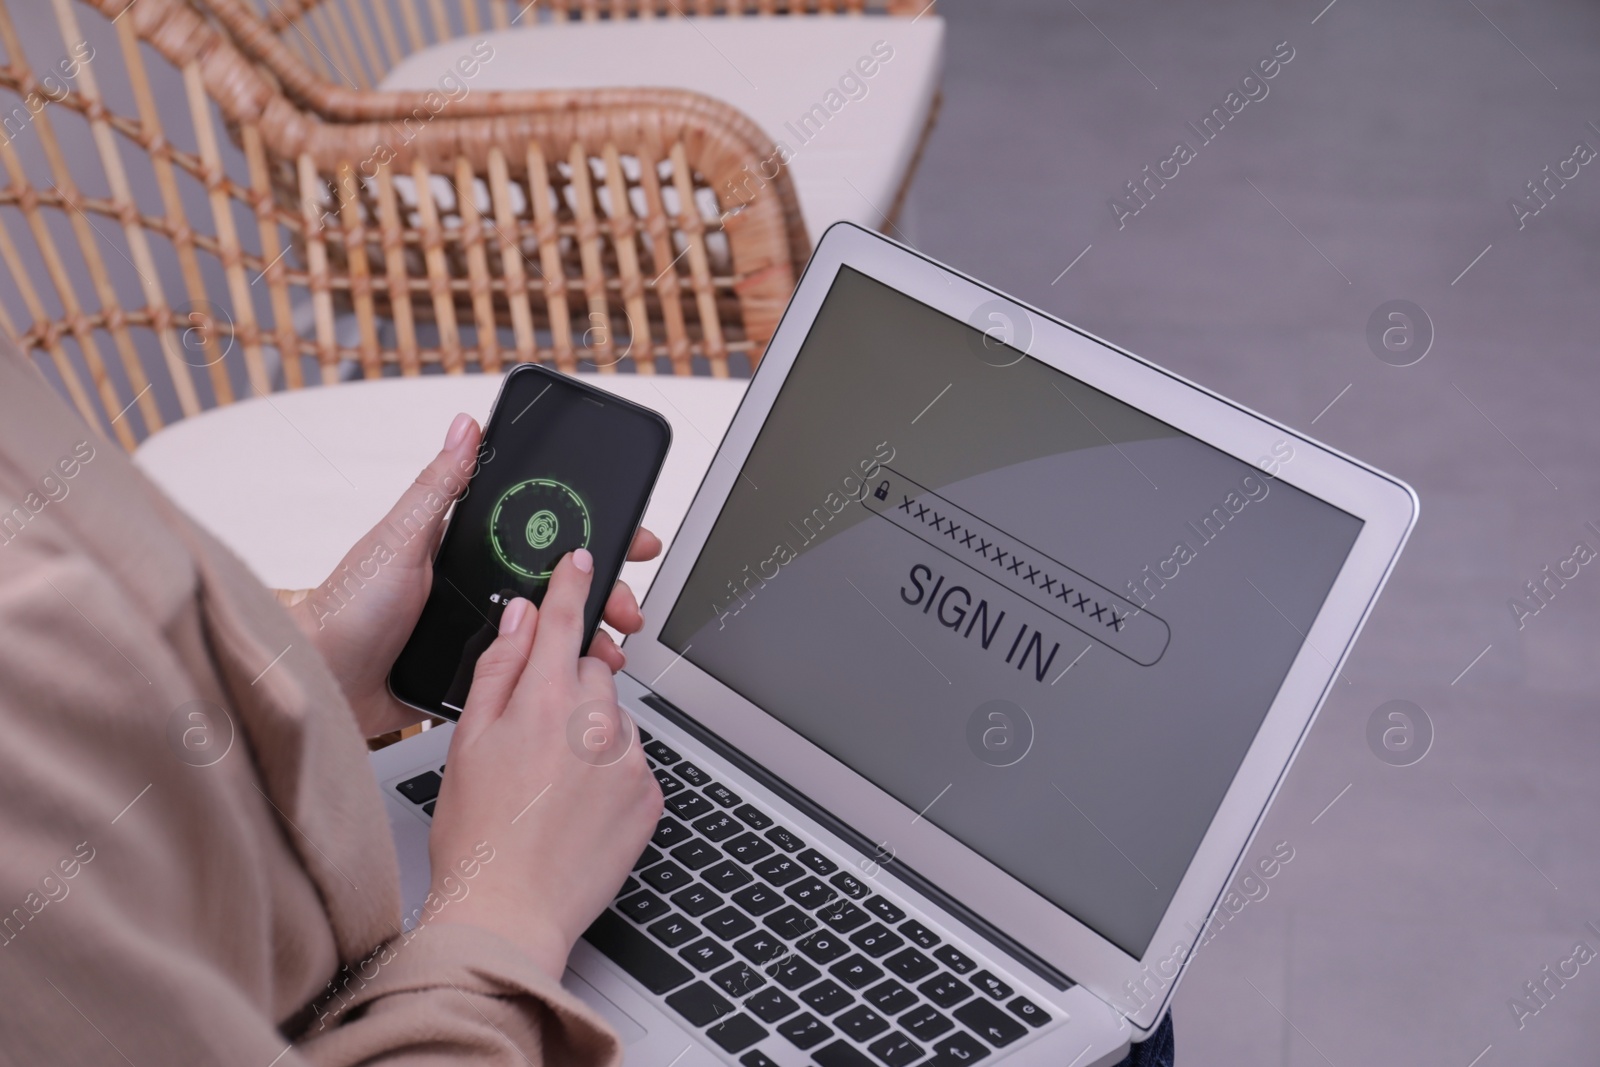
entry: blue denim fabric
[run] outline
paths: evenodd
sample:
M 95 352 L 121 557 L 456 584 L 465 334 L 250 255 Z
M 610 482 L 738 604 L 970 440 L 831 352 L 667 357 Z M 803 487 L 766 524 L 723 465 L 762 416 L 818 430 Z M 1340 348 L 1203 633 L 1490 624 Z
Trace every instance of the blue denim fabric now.
M 1172 1023 L 1170 1013 L 1155 1032 L 1144 1042 L 1132 1046 L 1128 1056 L 1116 1067 L 1173 1067 L 1175 1056 L 1175 1049 Z

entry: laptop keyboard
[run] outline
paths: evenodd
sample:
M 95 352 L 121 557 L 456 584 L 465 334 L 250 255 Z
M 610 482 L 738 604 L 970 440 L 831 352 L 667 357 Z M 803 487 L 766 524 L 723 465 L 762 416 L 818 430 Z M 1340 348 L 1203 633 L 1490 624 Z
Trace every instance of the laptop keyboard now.
M 663 792 L 664 810 L 655 833 L 613 902 L 584 934 L 585 939 L 743 1067 L 780 1067 L 758 1044 L 777 1038 L 819 1067 L 963 1067 L 1011 1045 L 1053 1019 L 1046 1010 L 1015 991 L 1011 982 L 948 943 L 941 935 L 756 807 L 641 728 L 644 751 Z M 440 766 L 397 784 L 396 792 L 431 816 L 444 769 Z
M 745 1067 L 774 1067 L 774 1059 L 754 1046 L 775 1034 L 820 1067 L 961 1067 L 1014 1043 L 1052 1019 L 1044 1009 L 1014 992 L 1012 984 L 949 944 L 939 934 L 764 812 L 641 729 L 645 753 L 664 794 L 664 812 L 653 838 L 610 908 L 588 929 L 587 940 Z

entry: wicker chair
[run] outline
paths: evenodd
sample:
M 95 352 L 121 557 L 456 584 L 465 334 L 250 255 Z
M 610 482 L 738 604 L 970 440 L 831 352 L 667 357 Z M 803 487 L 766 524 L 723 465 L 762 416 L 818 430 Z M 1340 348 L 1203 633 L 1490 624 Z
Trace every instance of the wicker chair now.
M 621 89 L 484 93 L 436 115 L 429 93 L 367 90 L 388 64 L 443 37 L 511 24 L 535 5 L 516 0 L 259 0 L 267 14 L 239 0 L 48 0 L 57 41 L 24 43 L 20 0 L 0 0 L 0 90 L 19 102 L 0 118 L 0 256 L 15 292 L 0 294 L 0 322 L 87 419 L 130 448 L 166 421 L 247 396 L 350 376 L 499 370 L 512 361 L 549 361 L 563 369 L 744 373 L 759 361 L 810 248 L 788 172 L 781 171 L 747 204 L 718 194 L 774 155 L 770 137 L 723 102 L 684 91 Z M 683 14 L 676 0 L 541 0 L 544 19 Z M 862 12 L 866 0 L 692 0 L 693 14 Z M 68 166 L 69 147 L 98 163 L 98 173 Z M 358 84 L 342 87 L 329 78 L 334 66 Z M 26 17 L 40 23 L 44 5 L 30 0 Z M 159 101 L 177 95 L 188 113 Z

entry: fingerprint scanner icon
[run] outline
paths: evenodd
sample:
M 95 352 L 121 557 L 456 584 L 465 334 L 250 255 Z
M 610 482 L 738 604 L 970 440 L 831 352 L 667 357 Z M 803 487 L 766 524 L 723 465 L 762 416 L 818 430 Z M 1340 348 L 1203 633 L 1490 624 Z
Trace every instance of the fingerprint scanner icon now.
M 538 511 L 530 517 L 526 526 L 526 538 L 532 548 L 541 549 L 549 547 L 556 539 L 559 528 L 558 517 L 548 509 Z

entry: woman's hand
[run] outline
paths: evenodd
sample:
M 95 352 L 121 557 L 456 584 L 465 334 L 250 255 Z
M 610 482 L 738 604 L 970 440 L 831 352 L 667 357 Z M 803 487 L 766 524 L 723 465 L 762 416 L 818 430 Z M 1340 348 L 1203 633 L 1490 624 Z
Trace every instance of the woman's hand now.
M 424 716 L 391 697 L 386 686 L 387 675 L 413 630 L 432 587 L 432 563 L 449 509 L 466 487 L 476 467 L 482 432 L 471 416 L 460 413 L 452 423 L 441 451 L 406 491 L 384 520 L 352 548 L 328 580 L 290 609 L 301 629 L 309 635 L 338 679 L 364 733 L 370 737 L 412 725 Z M 635 597 L 626 584 L 619 582 L 606 603 L 603 620 L 624 635 L 636 632 L 644 625 Z M 614 671 L 622 669 L 626 658 L 603 629 L 591 643 L 590 654 Z M 642 528 L 631 545 L 628 560 L 649 560 L 661 551 L 661 541 Z
M 518 945 L 558 982 L 573 944 L 608 902 L 651 837 L 663 800 L 630 724 L 623 724 L 610 666 L 595 655 L 580 658 L 584 609 L 594 561 L 584 549 L 559 561 L 540 608 L 519 597 L 504 610 L 498 637 L 479 659 L 472 686 L 448 753 L 448 766 L 429 837 L 435 895 L 450 902 L 424 921 L 478 925 Z M 572 741 L 574 716 L 587 727 L 593 713 L 626 728 L 607 732 L 598 746 L 591 729 L 579 754 Z M 462 893 L 456 869 L 463 860 L 485 857 L 485 844 L 494 851 Z

